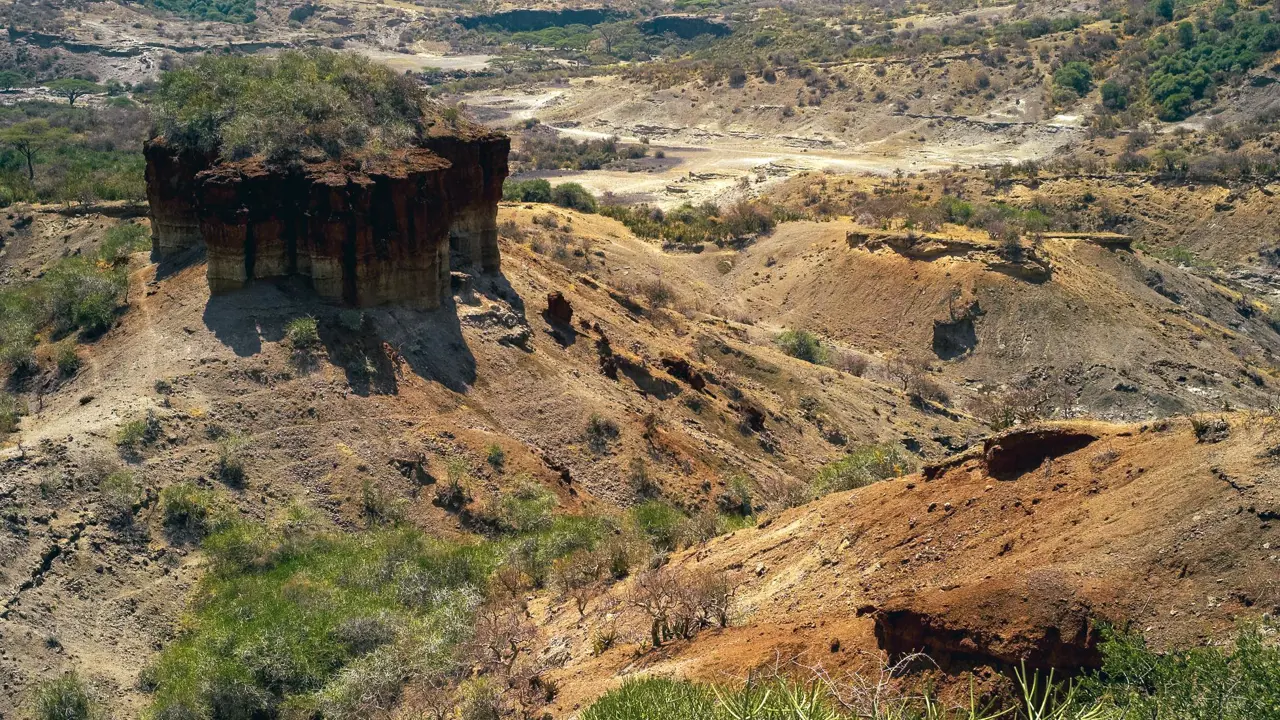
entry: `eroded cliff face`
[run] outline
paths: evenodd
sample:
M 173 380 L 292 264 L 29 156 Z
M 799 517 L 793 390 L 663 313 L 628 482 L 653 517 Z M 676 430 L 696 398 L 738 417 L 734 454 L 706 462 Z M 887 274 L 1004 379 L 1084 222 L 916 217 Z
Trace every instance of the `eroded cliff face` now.
M 153 253 L 159 258 L 170 257 L 202 243 L 199 227 L 199 221 L 194 200 L 196 195 L 196 174 L 209 165 L 207 159 L 195 153 L 186 153 L 175 151 L 158 138 L 144 144 L 144 154 L 146 161 L 145 177 L 151 214 Z
M 480 264 L 485 272 L 498 271 L 500 264 L 497 240 L 497 205 L 502 196 L 502 187 L 508 173 L 507 161 L 510 149 L 510 140 L 506 135 L 492 134 L 478 137 L 464 138 L 452 135 L 429 137 L 423 143 L 425 147 L 451 162 L 453 166 L 449 184 L 449 204 L 455 211 L 455 218 L 450 227 L 450 244 L 454 255 L 465 264 Z
M 234 291 L 255 280 L 293 276 L 308 279 L 320 298 L 355 306 L 399 303 L 434 309 L 449 292 L 449 270 L 479 265 L 486 272 L 499 270 L 496 215 L 507 170 L 508 139 L 499 133 L 427 137 L 420 146 L 379 157 L 325 159 L 289 168 L 270 167 L 258 159 L 215 163 L 190 155 L 176 155 L 157 140 L 147 146 L 147 179 L 153 219 L 153 246 L 160 259 L 202 243 L 207 251 L 209 288 L 214 294 Z

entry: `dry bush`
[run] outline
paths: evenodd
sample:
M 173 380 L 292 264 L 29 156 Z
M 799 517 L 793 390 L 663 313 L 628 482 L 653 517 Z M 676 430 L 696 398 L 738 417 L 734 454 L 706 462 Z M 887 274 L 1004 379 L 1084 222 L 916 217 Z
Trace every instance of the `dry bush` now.
M 471 641 L 471 649 L 478 661 L 494 669 L 510 674 L 521 655 L 530 651 L 538 636 L 537 630 L 530 620 L 524 608 L 513 602 L 492 602 L 480 608 L 476 615 L 474 634 Z
M 580 550 L 554 562 L 551 573 L 554 584 L 558 587 L 563 597 L 573 601 L 580 617 L 585 617 L 587 604 L 602 591 L 602 580 L 609 575 L 610 559 L 609 554 L 601 550 Z
M 756 478 L 757 496 L 767 510 L 776 512 L 798 506 L 812 499 L 812 492 L 808 484 L 789 476 L 781 476 L 766 475 Z
M 654 647 L 659 647 L 664 641 L 677 638 L 690 639 L 703 629 L 711 626 L 727 627 L 732 600 L 738 584 L 726 573 L 704 570 L 686 570 L 668 567 L 641 573 L 633 582 L 628 595 L 628 603 L 648 618 L 650 625 L 650 641 Z
M 869 367 L 869 359 L 855 352 L 840 350 L 833 350 L 830 354 L 830 363 L 832 367 L 838 370 L 861 378 Z

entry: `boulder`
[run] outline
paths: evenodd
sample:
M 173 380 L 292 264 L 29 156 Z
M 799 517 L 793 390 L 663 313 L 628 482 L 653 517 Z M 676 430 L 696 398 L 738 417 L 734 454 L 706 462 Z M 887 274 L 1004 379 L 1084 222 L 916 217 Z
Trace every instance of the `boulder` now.
M 573 312 L 572 306 L 559 290 L 547 294 L 547 308 L 546 312 L 548 319 L 567 325 L 571 323 Z

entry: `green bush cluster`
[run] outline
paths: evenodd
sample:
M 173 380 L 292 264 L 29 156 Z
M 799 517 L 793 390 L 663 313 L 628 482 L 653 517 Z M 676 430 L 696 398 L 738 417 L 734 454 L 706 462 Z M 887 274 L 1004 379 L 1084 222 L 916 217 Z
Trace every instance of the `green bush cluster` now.
M 1211 96 L 1213 89 L 1227 80 L 1238 77 L 1255 66 L 1270 53 L 1280 48 L 1280 23 L 1274 22 L 1267 11 L 1240 11 L 1235 0 L 1222 0 L 1210 18 L 1202 18 L 1196 23 L 1184 21 L 1175 29 L 1163 32 L 1151 41 L 1154 60 L 1149 67 L 1146 83 L 1151 102 L 1157 115 L 1163 120 L 1171 121 L 1184 119 L 1198 107 L 1197 103 Z
M 500 550 L 504 565 L 514 569 L 534 587 L 544 587 L 555 562 L 576 552 L 594 550 L 604 542 L 605 538 L 620 530 L 616 524 L 601 517 L 574 515 L 561 515 L 550 519 L 545 526 L 529 533 L 501 535 L 494 544 Z M 630 569 L 629 563 L 621 570 L 624 577 Z
M 285 338 L 291 348 L 296 351 L 305 352 L 316 348 L 320 343 L 320 337 L 318 331 L 318 322 L 314 317 L 304 316 L 289 320 L 285 326 Z
M 600 212 L 604 215 L 620 221 L 638 236 L 684 245 L 711 243 L 722 245 L 731 241 L 766 234 L 774 229 L 779 221 L 797 219 L 794 215 L 760 202 L 741 201 L 723 209 L 709 202 L 699 205 L 686 204 L 669 211 L 646 205 L 627 206 L 619 205 L 605 205 Z
M 160 492 L 158 506 L 162 523 L 170 536 L 180 541 L 198 541 L 211 532 L 224 519 L 219 516 L 216 494 L 189 482 L 182 482 L 167 486 Z
M 560 170 L 596 170 L 620 160 L 644 158 L 647 153 L 646 146 L 638 144 L 620 144 L 616 138 L 598 139 L 579 141 L 557 134 L 538 132 L 526 132 L 522 137 L 522 142 L 519 150 L 511 154 L 511 161 L 520 168 L 543 171 Z
M 0 390 L 0 436 L 10 434 L 17 431 L 20 418 L 28 412 L 26 406 L 16 397 Z
M 828 359 L 828 352 L 817 336 L 807 330 L 799 329 L 788 329 L 779 334 L 775 341 L 781 350 L 788 355 L 814 364 L 825 364 Z
M 1093 78 L 1091 66 L 1086 62 L 1080 61 L 1073 61 L 1064 64 L 1054 72 L 1054 83 L 1059 87 L 1072 91 L 1077 96 L 1084 96 L 1093 86 Z
M 332 157 L 364 148 L 375 152 L 407 147 L 436 123 L 450 122 L 441 108 L 429 98 L 424 89 L 413 80 L 363 56 L 315 49 L 304 51 L 287 51 L 273 57 L 207 54 L 185 67 L 163 74 L 153 101 L 158 131 L 173 144 L 236 159 L 258 155 L 277 163 L 295 162 L 305 150 L 318 150 Z
M 113 323 L 118 309 L 125 298 L 128 282 L 124 268 L 113 266 L 103 260 L 79 256 L 61 259 L 40 278 L 0 291 L 0 364 L 17 373 L 32 372 L 35 368 L 35 351 L 37 333 L 46 332 L 55 339 L 76 332 L 91 336 L 103 332 Z
M 274 530 L 246 523 L 234 523 L 210 536 L 204 545 L 216 569 L 201 582 L 183 634 L 162 652 L 152 669 L 156 686 L 150 711 L 152 717 L 275 717 L 280 715 L 358 718 L 393 701 L 408 678 L 454 678 L 459 670 L 456 649 L 470 633 L 471 617 L 497 557 L 490 546 L 431 540 L 414 530 L 396 529 L 355 535 L 312 530 L 298 523 Z
M 587 213 L 595 213 L 598 207 L 595 197 L 585 188 L 581 184 L 569 182 L 556 185 L 551 191 L 551 202 L 558 206 Z
M 35 689 L 31 710 L 35 720 L 92 720 L 100 715 L 100 705 L 93 696 L 87 683 L 77 674 L 73 672 L 57 678 L 40 683 Z
M 202 20 L 247 23 L 252 23 L 256 18 L 256 0 L 148 0 L 151 5 L 162 10 L 166 10 L 185 17 Z
M 509 180 L 504 183 L 502 200 L 512 202 L 527 202 L 550 203 L 566 208 L 588 213 L 596 213 L 598 206 L 595 197 L 579 183 L 565 183 L 553 186 L 545 179 Z
M 1098 698 L 1108 707 L 1127 710 L 1125 717 L 1151 718 L 1155 720 L 1257 720 L 1280 717 L 1280 647 L 1274 641 L 1278 626 L 1272 623 L 1245 623 L 1238 629 L 1232 642 L 1219 646 L 1179 648 L 1161 654 L 1151 650 L 1140 635 L 1109 631 L 1101 645 L 1104 661 L 1101 671 L 1088 678 L 1082 688 L 1087 696 Z M 1117 713 L 1107 717 L 1123 717 Z
M 99 250 L 99 257 L 109 265 L 118 265 L 127 262 L 129 256 L 134 253 L 149 250 L 151 246 L 151 235 L 148 229 L 140 224 L 126 223 L 111 228 L 105 233 Z
M 16 202 L 56 202 L 60 203 L 127 200 L 140 201 L 145 199 L 144 160 L 141 147 L 149 121 L 144 110 L 137 108 L 92 108 L 33 101 L 0 108 L 0 208 Z
M 912 471 L 915 464 L 904 448 L 895 443 L 884 443 L 858 446 L 843 457 L 825 465 L 816 472 L 810 485 L 816 496 L 863 487 L 878 481 L 901 476 Z

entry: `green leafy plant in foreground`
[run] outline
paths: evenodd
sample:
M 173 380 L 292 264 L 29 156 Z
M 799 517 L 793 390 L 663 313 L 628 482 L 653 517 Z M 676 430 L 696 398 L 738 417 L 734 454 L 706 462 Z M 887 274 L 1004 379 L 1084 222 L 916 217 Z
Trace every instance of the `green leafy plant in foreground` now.
M 327 718 L 360 717 L 375 706 L 387 707 L 410 677 L 449 676 L 457 670 L 454 649 L 467 637 L 480 592 L 497 561 L 492 547 L 432 540 L 413 530 L 396 529 L 351 535 L 306 530 L 306 522 L 277 531 L 238 521 L 208 537 L 204 544 L 215 569 L 200 585 L 180 637 L 163 651 L 154 667 L 156 690 L 151 709 L 152 717 L 272 717 L 285 711 L 318 712 Z
M 657 717 L 691 720 L 1019 720 L 1276 720 L 1280 715 L 1280 648 L 1275 644 L 1276 624 L 1272 621 L 1243 625 L 1227 645 L 1177 650 L 1161 655 L 1150 650 L 1140 636 L 1108 632 L 1101 646 L 1104 662 L 1102 669 L 1075 681 L 1055 680 L 1055 674 L 1016 669 L 1011 679 L 1015 693 L 985 707 L 971 699 L 965 704 L 947 705 L 927 690 L 903 693 L 858 677 L 841 684 L 822 677 L 804 683 L 788 678 L 752 679 L 741 685 L 709 685 L 655 677 L 631 679 L 593 703 L 582 715 L 582 720 L 644 720 Z M 854 688 L 876 688 L 875 692 L 849 692 Z

